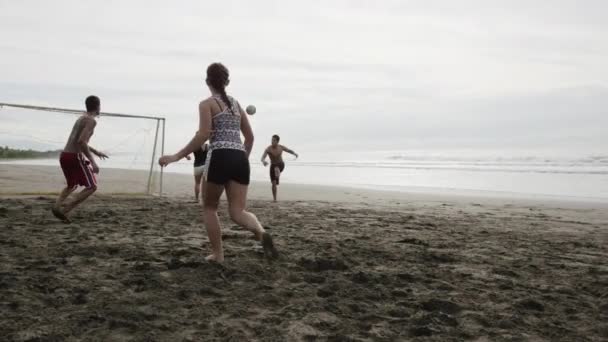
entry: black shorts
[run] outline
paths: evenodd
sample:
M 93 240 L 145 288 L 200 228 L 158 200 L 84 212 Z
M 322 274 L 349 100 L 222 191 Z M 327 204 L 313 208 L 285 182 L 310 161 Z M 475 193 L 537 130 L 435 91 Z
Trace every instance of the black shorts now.
M 278 185 L 279 183 L 279 179 L 276 177 L 275 172 L 275 168 L 279 167 L 280 172 L 283 172 L 284 168 L 285 170 L 285 166 L 284 162 L 280 162 L 282 163 L 272 164 L 271 163 L 270 170 L 270 178 L 271 182 L 275 180 Z
M 209 182 L 220 185 L 224 185 L 230 181 L 234 181 L 243 185 L 249 185 L 250 181 L 250 164 L 245 152 L 240 150 L 230 149 L 218 149 L 212 151 L 208 166 L 206 180 Z

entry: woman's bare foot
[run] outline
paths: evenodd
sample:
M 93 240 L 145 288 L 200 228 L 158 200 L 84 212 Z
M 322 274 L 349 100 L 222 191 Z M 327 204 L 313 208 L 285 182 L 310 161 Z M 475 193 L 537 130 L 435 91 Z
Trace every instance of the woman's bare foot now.
M 213 262 L 222 263 L 224 261 L 222 256 L 221 258 L 215 256 L 213 253 L 205 258 L 206 261 Z
M 256 241 L 258 241 L 262 242 L 263 238 L 263 234 L 265 233 L 265 230 L 258 230 L 253 232 L 255 237 Z
M 272 237 L 269 233 L 265 232 L 264 232 L 262 236 L 262 244 L 265 256 L 270 259 L 276 259 L 278 256 L 278 252 L 275 247 L 273 241 Z

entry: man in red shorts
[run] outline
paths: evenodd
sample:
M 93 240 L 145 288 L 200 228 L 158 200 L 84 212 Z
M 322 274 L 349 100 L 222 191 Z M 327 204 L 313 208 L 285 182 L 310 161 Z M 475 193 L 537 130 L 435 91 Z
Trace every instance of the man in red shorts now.
M 105 154 L 96 150 L 88 145 L 89 140 L 93 134 L 96 123 L 96 118 L 100 112 L 100 99 L 96 96 L 88 96 L 85 102 L 87 112 L 78 118 L 73 127 L 67 143 L 63 151 L 60 156 L 60 164 L 68 185 L 62 191 L 52 209 L 53 216 L 69 224 L 70 220 L 66 217 L 68 213 L 85 200 L 96 191 L 97 187 L 95 175 L 99 172 L 99 168 L 91 154 L 93 154 L 102 159 L 108 158 Z M 78 186 L 84 186 L 84 189 L 74 197 L 71 201 L 64 203 L 70 194 L 75 191 Z

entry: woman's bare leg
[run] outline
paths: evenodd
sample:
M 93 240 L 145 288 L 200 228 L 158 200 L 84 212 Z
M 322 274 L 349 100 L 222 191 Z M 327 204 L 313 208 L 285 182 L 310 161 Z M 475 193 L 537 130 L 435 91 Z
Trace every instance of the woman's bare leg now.
M 201 198 L 204 203 L 205 193 L 206 181 L 204 177 L 200 177 L 202 178 L 200 184 L 200 188 Z
M 226 186 L 227 200 L 228 198 L 230 216 L 233 221 L 243 227 L 252 232 L 257 240 L 262 242 L 264 247 L 265 253 L 270 253 L 273 258 L 277 256 L 276 248 L 275 250 L 271 236 L 264 229 L 255 215 L 245 210 L 247 197 L 248 186 L 240 184 L 231 180 Z
M 211 247 L 212 252 L 213 253 L 205 258 L 210 261 L 223 262 L 224 258 L 222 245 L 221 230 L 219 219 L 217 213 L 220 198 L 224 190 L 224 186 L 213 183 L 207 183 L 205 189 L 203 215 L 204 221 Z
M 229 213 L 232 220 L 236 223 L 250 231 L 254 234 L 257 240 L 261 241 L 262 235 L 265 231 L 255 215 L 245 210 L 247 197 L 248 186 L 240 184 L 231 180 L 226 187 L 226 192 L 229 205 Z

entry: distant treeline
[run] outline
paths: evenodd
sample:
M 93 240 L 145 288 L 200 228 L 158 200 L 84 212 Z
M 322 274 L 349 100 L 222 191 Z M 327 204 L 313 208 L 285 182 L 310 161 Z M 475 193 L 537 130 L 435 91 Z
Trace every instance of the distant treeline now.
M 61 150 L 49 151 L 38 151 L 29 149 L 27 150 L 9 148 L 9 147 L 0 147 L 0 159 L 25 159 L 44 158 L 48 158 L 57 157 L 61 152 Z

